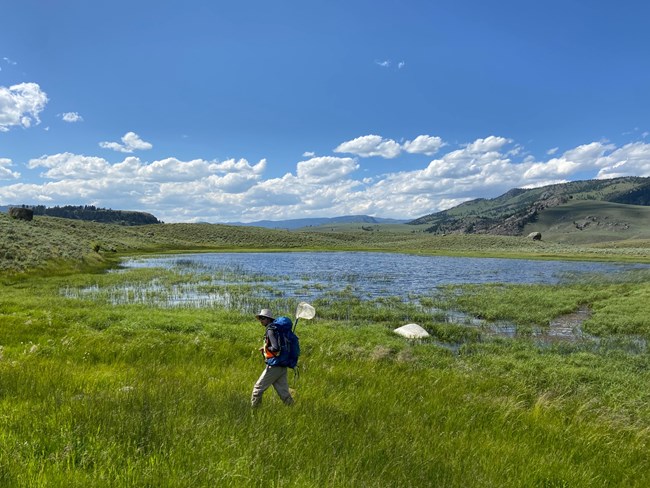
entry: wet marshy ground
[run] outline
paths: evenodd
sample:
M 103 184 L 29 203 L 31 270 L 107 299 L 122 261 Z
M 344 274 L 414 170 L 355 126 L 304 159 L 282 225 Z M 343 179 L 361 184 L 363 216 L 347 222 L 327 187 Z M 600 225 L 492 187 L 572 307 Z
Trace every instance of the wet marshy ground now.
M 78 289 L 66 289 L 61 292 L 71 298 L 80 297 L 101 299 L 113 304 L 137 303 L 166 307 L 206 307 L 215 306 L 249 312 L 273 302 L 284 308 L 294 301 L 314 301 L 330 294 L 367 301 L 393 299 L 403 302 L 417 302 L 419 297 L 435 295 L 437 288 L 441 285 L 474 283 L 555 284 L 570 276 L 602 274 L 610 276 L 649 265 L 563 261 L 531 261 L 527 260 L 460 258 L 357 252 L 308 252 L 304 253 L 217 253 L 163 256 L 130 259 L 123 263 L 123 270 L 162 268 L 182 276 L 193 275 L 197 278 L 177 282 L 155 279 L 138 283 L 117 283 L 107 287 L 94 286 Z M 504 321 L 485 321 L 461 312 L 425 307 L 437 320 L 474 329 L 482 342 L 496 338 L 527 338 L 543 346 L 561 343 L 582 344 L 589 347 L 599 347 L 602 340 L 585 332 L 582 325 L 591 315 L 590 309 L 584 306 L 574 312 L 557 317 L 544 327 L 522 327 L 515 323 Z M 626 347 L 646 351 L 646 340 L 636 337 L 621 338 Z M 462 343 L 438 343 L 453 351 L 458 351 Z

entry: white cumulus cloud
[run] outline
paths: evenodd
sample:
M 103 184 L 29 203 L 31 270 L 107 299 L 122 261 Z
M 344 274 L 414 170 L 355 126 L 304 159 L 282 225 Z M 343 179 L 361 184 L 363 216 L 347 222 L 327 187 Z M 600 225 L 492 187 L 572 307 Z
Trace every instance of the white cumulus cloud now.
M 64 179 L 70 177 L 75 179 L 86 180 L 104 176 L 108 173 L 110 165 L 105 159 L 98 157 L 90 157 L 66 152 L 42 157 L 30 160 L 27 166 L 31 169 L 41 167 L 49 169 L 41 175 L 50 179 Z
M 191 181 L 210 175 L 209 162 L 201 159 L 197 159 L 188 161 L 182 161 L 176 158 L 171 157 L 162 160 L 158 160 L 139 168 L 136 176 L 151 181 Z
M 399 156 L 401 149 L 400 144 L 390 139 L 385 139 L 378 135 L 366 135 L 340 144 L 334 151 L 338 153 L 349 153 L 364 157 L 378 156 L 389 159 Z
M 5 158 L 0 158 L 0 180 L 5 180 L 16 179 L 20 177 L 20 173 L 10 170 L 9 167 L 13 165 L 11 159 Z
M 354 154 L 361 157 L 373 157 L 377 156 L 387 159 L 393 159 L 397 157 L 401 154 L 402 150 L 408 153 L 417 154 L 433 155 L 447 144 L 440 137 L 427 135 L 419 135 L 415 139 L 407 141 L 401 145 L 397 142 L 391 139 L 387 139 L 377 135 L 366 135 L 344 142 L 334 149 L 334 152 Z
M 542 178 L 546 178 L 550 175 L 555 176 L 561 176 L 573 174 L 579 170 L 582 164 L 563 158 L 554 158 L 546 162 L 539 162 L 531 164 L 527 170 L 523 173 L 523 178 L 529 180 L 534 180 Z
M 596 164 L 601 168 L 598 173 L 597 178 L 610 178 L 626 176 L 650 176 L 650 144 L 641 142 L 634 142 L 626 145 L 598 158 Z
M 581 145 L 573 149 L 568 150 L 563 154 L 563 158 L 577 163 L 583 165 L 590 165 L 595 162 L 598 166 L 603 166 L 607 164 L 607 161 L 601 158 L 608 152 L 613 150 L 617 147 L 612 143 L 593 142 L 592 143 Z
M 330 183 L 342 179 L 359 168 L 358 162 L 352 158 L 324 157 L 317 157 L 309 160 L 297 163 L 297 175 L 299 179 L 314 183 Z
M 79 114 L 76 112 L 67 112 L 60 115 L 63 121 L 70 123 L 80 122 L 83 121 L 83 117 Z
M 223 173 L 232 172 L 252 174 L 257 175 L 261 175 L 267 167 L 267 159 L 262 159 L 256 164 L 252 166 L 250 164 L 246 159 L 237 159 L 232 158 L 221 162 L 215 162 L 211 163 L 210 168 L 211 171 Z
M 406 152 L 411 153 L 423 154 L 428 155 L 432 155 L 439 151 L 442 147 L 446 145 L 440 137 L 425 135 L 420 135 L 413 140 L 405 142 L 402 147 Z
M 104 141 L 99 143 L 99 146 L 103 148 L 125 153 L 131 153 L 135 150 L 148 150 L 153 147 L 151 143 L 143 141 L 135 132 L 127 132 L 121 139 L 122 143 Z
M 466 150 L 472 153 L 482 153 L 487 152 L 496 151 L 500 150 L 503 146 L 512 142 L 512 140 L 503 137 L 493 136 L 489 136 L 482 139 L 478 139 L 471 143 L 466 146 Z
M 7 87 L 0 86 L 0 132 L 5 132 L 16 126 L 27 128 L 40 123 L 39 115 L 44 109 L 48 101 L 47 93 L 43 92 L 38 84 L 34 83 L 23 83 Z

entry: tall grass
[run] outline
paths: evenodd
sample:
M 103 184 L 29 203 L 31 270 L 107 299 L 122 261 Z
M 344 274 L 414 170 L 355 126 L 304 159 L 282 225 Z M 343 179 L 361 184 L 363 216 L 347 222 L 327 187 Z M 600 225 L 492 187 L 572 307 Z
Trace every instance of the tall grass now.
M 456 355 L 431 340 L 413 342 L 394 335 L 391 330 L 416 309 L 393 302 L 358 303 L 348 296 L 344 318 L 337 300 L 319 302 L 317 318 L 298 327 L 303 351 L 300 378 L 290 378 L 298 402 L 287 409 L 269 389 L 259 410 L 249 409 L 249 393 L 263 366 L 257 350 L 263 330 L 249 315 L 218 308 L 167 308 L 138 304 L 113 305 L 85 298 L 68 298 L 59 292 L 66 287 L 115 284 L 146 275 L 137 273 L 13 279 L 4 279 L 0 304 L 0 486 L 188 486 L 365 487 L 470 486 L 647 486 L 650 482 L 650 356 L 614 347 L 588 348 L 577 342 L 540 347 L 527 339 L 485 339 L 469 335 Z M 542 321 L 585 301 L 594 309 L 593 320 L 635 302 L 635 290 L 647 291 L 648 285 L 639 281 L 632 286 L 621 283 L 569 285 L 565 287 L 468 287 L 434 299 L 436 304 L 460 305 L 463 294 L 471 298 L 472 313 Z M 433 323 L 428 326 L 441 339 L 447 324 Z M 522 303 L 540 304 L 524 313 Z M 493 302 L 502 302 L 495 314 Z
M 179 338 L 152 331 L 113 341 L 91 336 L 69 338 L 63 358 L 77 357 L 75 366 L 59 360 L 57 350 L 26 352 L 11 369 L 3 370 L 3 404 L 4 408 L 2 480 L 20 486 L 260 486 L 525 486 L 565 484 L 569 486 L 642 486 L 648 481 L 647 440 L 647 415 L 635 425 L 620 412 L 618 418 L 583 393 L 567 398 L 569 389 L 555 392 L 549 383 L 540 388 L 515 379 L 511 369 L 506 380 L 469 374 L 466 368 L 481 366 L 503 370 L 483 356 L 479 361 L 464 359 L 460 369 L 443 356 L 435 369 L 423 367 L 416 362 L 389 356 L 339 360 L 338 354 L 311 345 L 302 376 L 296 386 L 298 404 L 288 410 L 269 394 L 261 411 L 248 409 L 248 391 L 259 369 L 258 358 L 208 337 Z M 537 361 L 536 381 L 547 375 Z
M 629 276 L 634 280 L 626 282 L 581 283 L 566 285 L 561 287 L 549 285 L 505 285 L 499 284 L 485 285 L 449 286 L 443 288 L 442 294 L 445 298 L 445 306 L 453 309 L 457 309 L 488 320 L 509 320 L 523 326 L 527 325 L 548 326 L 553 318 L 576 311 L 583 305 L 588 306 L 593 313 L 582 325 L 583 331 L 600 336 L 607 336 L 612 334 L 640 336 L 650 340 L 650 281 L 638 281 L 647 276 L 648 272 L 640 272 Z

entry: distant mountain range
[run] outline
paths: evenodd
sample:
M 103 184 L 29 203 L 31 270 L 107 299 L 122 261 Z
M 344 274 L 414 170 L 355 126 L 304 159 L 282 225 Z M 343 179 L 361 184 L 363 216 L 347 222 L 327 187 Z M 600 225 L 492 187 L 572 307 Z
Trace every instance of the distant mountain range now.
M 579 208 L 581 213 L 585 207 L 584 202 L 591 202 L 590 209 L 592 215 L 581 216 L 599 220 L 598 213 L 606 208 L 610 211 L 616 203 L 617 215 L 624 219 L 626 215 L 624 210 L 628 208 L 631 216 L 634 212 L 632 206 L 650 206 L 650 178 L 634 177 L 623 177 L 614 179 L 577 181 L 530 189 L 513 189 L 498 197 L 491 199 L 475 199 L 447 210 L 427 215 L 407 223 L 411 225 L 428 225 L 425 231 L 438 234 L 447 233 L 475 233 L 505 235 L 521 235 L 525 229 L 529 230 L 533 222 L 544 221 L 546 226 L 551 226 L 552 222 L 542 217 L 550 213 L 548 209 L 561 208 L 563 212 L 552 212 L 556 217 L 571 221 L 572 216 Z M 607 223 L 612 228 L 613 223 L 610 219 Z
M 309 218 L 282 220 L 276 221 L 268 220 L 264 220 L 247 223 L 235 222 L 228 222 L 227 225 L 246 226 L 252 226 L 276 229 L 284 229 L 293 230 L 306 227 L 312 227 L 342 224 L 371 224 L 394 223 L 405 223 L 409 220 L 388 219 L 384 218 L 373 217 L 365 215 L 354 215 L 350 216 L 344 216 L 329 218 Z

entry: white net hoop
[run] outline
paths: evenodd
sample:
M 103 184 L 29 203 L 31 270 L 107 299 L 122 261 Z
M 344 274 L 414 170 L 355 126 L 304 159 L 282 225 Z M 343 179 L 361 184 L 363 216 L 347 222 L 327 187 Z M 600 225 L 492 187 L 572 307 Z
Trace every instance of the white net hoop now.
M 301 302 L 298 306 L 296 312 L 296 318 L 304 319 L 309 320 L 314 317 L 316 312 L 314 307 L 309 304 L 305 302 Z

